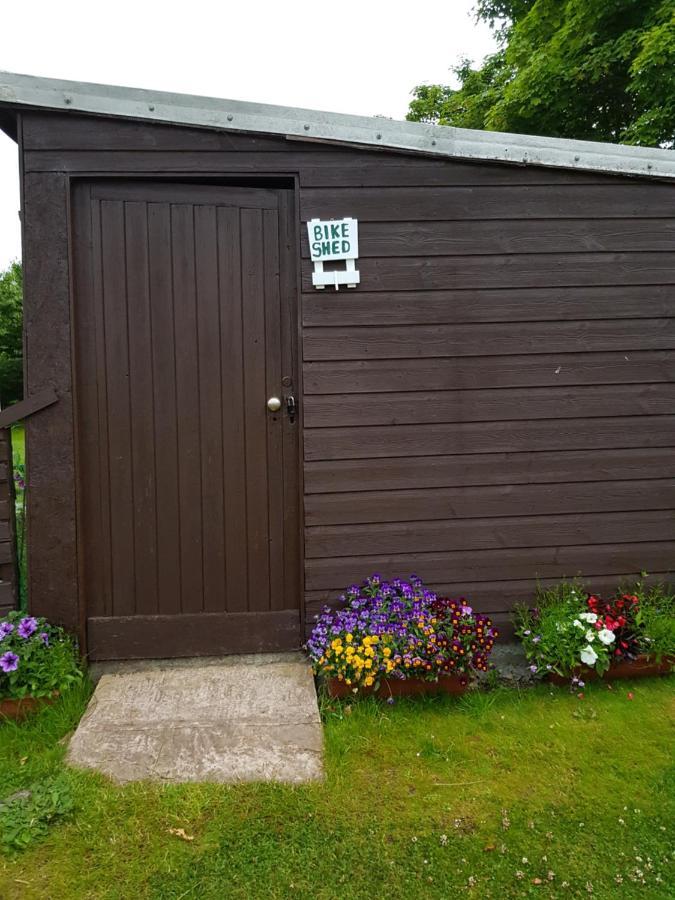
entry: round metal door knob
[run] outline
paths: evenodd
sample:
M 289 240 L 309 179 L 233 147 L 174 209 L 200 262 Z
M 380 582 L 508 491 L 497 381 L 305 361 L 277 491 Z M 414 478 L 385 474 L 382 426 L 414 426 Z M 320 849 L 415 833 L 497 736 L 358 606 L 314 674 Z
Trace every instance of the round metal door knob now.
M 267 402 L 267 408 L 272 412 L 276 412 L 280 410 L 282 404 L 280 398 L 276 397 L 270 397 Z

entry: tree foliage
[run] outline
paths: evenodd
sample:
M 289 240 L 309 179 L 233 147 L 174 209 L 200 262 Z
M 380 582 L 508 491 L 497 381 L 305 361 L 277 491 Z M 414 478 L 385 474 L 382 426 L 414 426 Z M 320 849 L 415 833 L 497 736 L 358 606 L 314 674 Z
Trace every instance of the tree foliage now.
M 0 407 L 4 407 L 22 398 L 23 392 L 22 302 L 23 296 L 23 281 L 21 263 L 13 262 L 6 271 L 0 273 Z
M 496 36 L 499 49 L 475 69 L 466 59 L 452 69 L 460 82 L 459 90 L 443 85 L 422 85 L 415 88 L 407 119 L 470 128 L 669 147 L 675 146 L 675 0 L 481 0 L 475 9 L 478 18 L 489 23 Z

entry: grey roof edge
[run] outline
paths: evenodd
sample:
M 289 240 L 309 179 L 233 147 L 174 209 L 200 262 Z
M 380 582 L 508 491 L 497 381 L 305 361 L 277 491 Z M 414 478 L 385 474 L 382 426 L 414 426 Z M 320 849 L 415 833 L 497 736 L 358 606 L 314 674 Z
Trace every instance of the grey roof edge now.
M 0 106 L 66 111 L 228 131 L 278 135 L 283 137 L 414 152 L 439 157 L 502 162 L 671 179 L 675 179 L 675 150 L 473 130 L 373 117 L 356 116 L 250 102 L 63 80 L 0 71 Z

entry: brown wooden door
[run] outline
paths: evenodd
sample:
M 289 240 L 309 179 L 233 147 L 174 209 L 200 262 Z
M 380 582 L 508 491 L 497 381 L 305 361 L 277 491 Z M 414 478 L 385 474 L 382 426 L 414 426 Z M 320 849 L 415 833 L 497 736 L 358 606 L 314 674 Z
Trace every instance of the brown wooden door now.
M 88 648 L 91 658 L 166 657 L 293 648 L 300 644 L 300 618 L 297 421 L 289 415 L 286 398 L 294 393 L 293 263 L 288 191 L 165 183 L 110 183 L 81 184 L 74 194 L 75 322 L 81 582 L 81 600 L 87 621 Z M 267 399 L 274 396 L 284 401 L 278 414 L 268 411 Z

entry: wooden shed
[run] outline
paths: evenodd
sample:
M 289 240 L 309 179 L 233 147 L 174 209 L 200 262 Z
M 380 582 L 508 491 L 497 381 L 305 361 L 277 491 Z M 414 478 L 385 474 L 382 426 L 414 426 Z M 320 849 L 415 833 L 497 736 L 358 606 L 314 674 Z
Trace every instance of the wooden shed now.
M 55 390 L 59 400 L 27 419 L 30 608 L 80 632 L 91 658 L 164 657 L 298 647 L 319 608 L 374 570 L 391 577 L 415 573 L 444 594 L 465 596 L 503 622 L 514 602 L 531 598 L 535 582 L 581 574 L 599 591 L 644 571 L 667 579 L 675 566 L 675 152 L 473 131 L 0 73 L 0 125 L 18 142 L 21 170 L 25 305 L 26 390 L 29 398 Z M 315 287 L 306 222 L 358 221 L 358 259 L 324 266 L 324 281 L 343 268 L 357 284 Z

